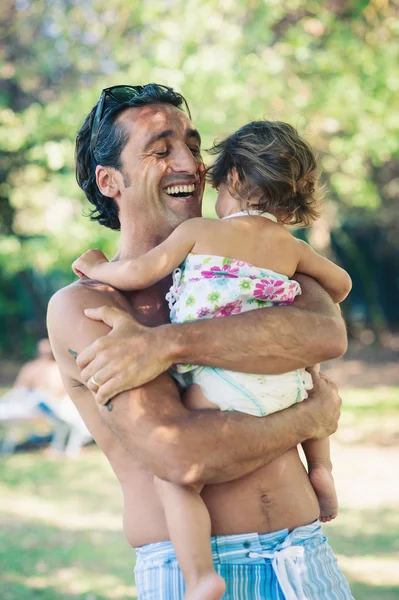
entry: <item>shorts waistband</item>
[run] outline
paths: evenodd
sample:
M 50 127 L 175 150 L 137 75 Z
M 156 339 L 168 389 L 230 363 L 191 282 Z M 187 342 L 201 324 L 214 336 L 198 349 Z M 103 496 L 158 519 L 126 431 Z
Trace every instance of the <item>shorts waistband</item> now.
M 215 536 L 211 538 L 212 555 L 214 563 L 263 563 L 264 559 L 256 554 L 272 553 L 283 550 L 291 546 L 299 546 L 312 547 L 321 543 L 326 539 L 322 532 L 320 521 L 316 520 L 310 524 L 298 527 L 289 532 L 287 528 L 265 534 L 250 533 L 246 534 L 227 535 Z M 147 560 L 161 563 L 170 560 L 177 560 L 171 541 L 166 541 L 146 545 L 136 548 L 137 555 L 140 561 L 146 562 Z

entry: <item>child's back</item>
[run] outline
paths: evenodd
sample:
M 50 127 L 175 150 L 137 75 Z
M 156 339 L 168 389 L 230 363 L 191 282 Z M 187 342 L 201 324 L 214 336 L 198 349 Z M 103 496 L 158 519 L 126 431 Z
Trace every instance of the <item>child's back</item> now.
M 196 219 L 195 227 L 197 231 L 195 244 L 192 250 L 192 254 L 203 254 L 226 257 L 245 262 L 260 268 L 268 269 L 290 277 L 295 273 L 299 258 L 299 247 L 298 242 L 274 216 L 269 213 L 250 214 L 243 212 L 239 212 L 219 220 L 211 219 Z

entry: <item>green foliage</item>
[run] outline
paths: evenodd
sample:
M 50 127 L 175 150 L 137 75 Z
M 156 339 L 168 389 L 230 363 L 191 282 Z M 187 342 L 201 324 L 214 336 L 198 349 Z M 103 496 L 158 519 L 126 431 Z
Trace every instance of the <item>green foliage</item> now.
M 297 126 L 318 151 L 330 200 L 340 207 L 335 224 L 353 214 L 372 220 L 381 214 L 391 224 L 399 187 L 399 119 L 398 104 L 399 76 L 398 15 L 396 2 L 374 0 L 323 2 L 296 0 L 231 0 L 221 3 L 211 0 L 144 0 L 81 1 L 69 0 L 4 0 L 1 25 L 2 53 L 0 105 L 0 261 L 3 274 L 19 273 L 31 269 L 43 274 L 63 270 L 68 280 L 71 261 L 88 247 L 98 246 L 111 256 L 116 248 L 117 236 L 82 216 L 90 210 L 74 179 L 74 138 L 84 117 L 98 98 L 102 88 L 113 84 L 155 81 L 173 86 L 186 95 L 206 149 L 215 137 L 224 136 L 249 120 L 264 118 L 287 120 Z M 207 189 L 203 214 L 213 216 L 214 192 Z

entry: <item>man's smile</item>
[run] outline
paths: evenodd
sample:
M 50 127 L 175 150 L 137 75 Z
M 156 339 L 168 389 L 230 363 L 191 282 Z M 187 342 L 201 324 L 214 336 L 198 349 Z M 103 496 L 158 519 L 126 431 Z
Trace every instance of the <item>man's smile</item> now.
M 170 186 L 165 189 L 165 192 L 169 195 L 175 198 L 190 198 L 195 190 L 195 185 L 193 184 L 189 184 L 191 185 L 178 185 Z
M 200 182 L 193 182 L 175 181 L 163 189 L 163 191 L 169 198 L 188 204 L 198 201 L 200 194 Z

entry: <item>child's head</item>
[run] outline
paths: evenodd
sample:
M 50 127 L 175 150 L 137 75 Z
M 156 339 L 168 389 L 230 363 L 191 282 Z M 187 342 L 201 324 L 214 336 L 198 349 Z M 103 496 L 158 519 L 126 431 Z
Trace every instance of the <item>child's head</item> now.
M 250 209 L 275 214 L 282 222 L 307 226 L 319 216 L 319 203 L 322 196 L 314 153 L 310 147 L 298 134 L 295 128 L 285 122 L 257 121 L 244 126 L 230 136 L 214 145 L 210 151 L 217 158 L 208 171 L 208 181 L 217 188 L 226 184 L 231 195 L 239 202 L 241 210 Z

